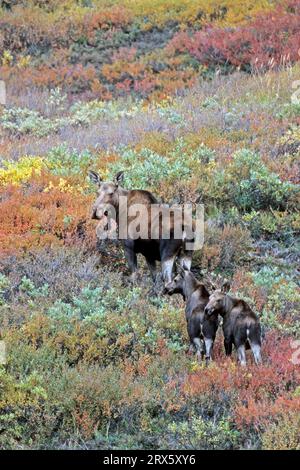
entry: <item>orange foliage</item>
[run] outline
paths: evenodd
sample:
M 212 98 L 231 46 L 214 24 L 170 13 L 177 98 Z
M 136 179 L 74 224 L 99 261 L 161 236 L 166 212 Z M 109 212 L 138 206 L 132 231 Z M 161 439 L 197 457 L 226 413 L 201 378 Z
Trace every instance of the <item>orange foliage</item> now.
M 41 246 L 69 244 L 82 241 L 95 243 L 94 227 L 89 218 L 89 210 L 92 199 L 81 194 L 74 194 L 60 191 L 56 186 L 48 192 L 43 192 L 49 183 L 49 177 L 43 175 L 37 180 L 33 180 L 25 187 L 21 188 L 10 186 L 6 187 L 0 206 L 0 238 L 1 254 L 25 251 L 35 246 Z M 51 181 L 58 184 L 59 178 L 51 177 Z
M 68 64 L 54 67 L 51 65 L 43 65 L 33 68 L 27 68 L 22 71 L 22 79 L 20 82 L 20 72 L 17 66 L 9 67 L 6 66 L 0 67 L 0 74 L 5 80 L 10 82 L 10 87 L 18 87 L 18 89 L 26 89 L 26 87 L 35 86 L 43 89 L 46 88 L 60 87 L 73 92 L 77 92 L 94 89 L 99 96 L 101 90 L 101 93 L 106 93 L 106 89 L 103 87 L 95 89 L 96 85 L 97 76 L 95 68 L 90 65 L 86 67 L 80 64 L 72 66 Z
M 253 426 L 258 431 L 279 419 L 290 414 L 300 414 L 300 397 L 292 397 L 284 395 L 272 402 L 264 400 L 256 401 L 252 398 L 248 398 L 247 405 L 240 404 L 236 407 L 234 415 L 235 423 L 239 429 L 245 428 L 249 426 Z
M 116 5 L 108 9 L 100 11 L 94 11 L 85 15 L 82 24 L 83 33 L 87 33 L 88 37 L 95 30 L 99 29 L 99 28 L 104 30 L 109 29 L 112 27 L 119 28 L 124 27 L 133 20 L 132 14 L 125 8 L 121 5 Z
M 234 420 L 237 426 L 241 429 L 251 425 L 258 430 L 288 412 L 298 413 L 300 409 L 300 398 L 287 393 L 296 388 L 300 378 L 299 366 L 291 361 L 292 354 L 291 339 L 287 337 L 283 339 L 273 332 L 268 334 L 263 345 L 264 364 L 258 367 L 250 364 L 246 369 L 239 367 L 230 359 L 218 364 L 214 363 L 207 369 L 188 374 L 181 387 L 182 393 L 186 398 L 199 397 L 204 394 L 211 394 L 217 401 L 226 392 L 233 395 L 234 401 Z

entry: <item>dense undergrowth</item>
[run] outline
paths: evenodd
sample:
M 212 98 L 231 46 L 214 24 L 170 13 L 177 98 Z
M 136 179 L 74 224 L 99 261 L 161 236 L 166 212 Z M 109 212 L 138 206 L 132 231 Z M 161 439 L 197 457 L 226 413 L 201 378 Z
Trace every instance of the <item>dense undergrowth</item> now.
M 0 339 L 6 343 L 7 364 L 0 366 L 0 448 L 60 448 L 299 449 L 300 410 L 299 365 L 300 304 L 299 275 L 299 198 L 300 104 L 291 96 L 296 93 L 293 83 L 299 79 L 299 1 L 268 2 L 145 0 L 117 2 L 113 1 L 11 1 L 3 1 L 0 17 L 0 78 L 7 80 L 7 105 L 0 114 Z M 89 209 L 96 194 L 86 175 L 91 167 L 109 180 L 118 170 L 125 170 L 125 186 L 150 190 L 165 202 L 201 201 L 205 207 L 205 245 L 193 260 L 193 271 L 206 282 L 220 283 L 225 276 L 232 280 L 232 293 L 246 299 L 260 318 L 264 329 L 263 366 L 240 369 L 234 358 L 226 360 L 219 331 L 213 362 L 207 369 L 185 354 L 187 342 L 183 301 L 177 296 L 170 298 L 151 295 L 151 281 L 141 259 L 141 276 L 135 288 L 128 284 L 126 265 L 120 245 L 98 245 Z
M 298 0 L 270 0 L 244 1 L 228 0 L 220 2 L 213 0 L 173 0 L 105 1 L 99 0 L 77 1 L 29 1 L 3 1 L 0 16 L 0 53 L 2 57 L 1 74 L 8 80 L 15 91 L 33 85 L 39 88 L 61 86 L 75 93 L 106 100 L 118 96 L 131 95 L 159 100 L 179 90 L 195 84 L 198 76 L 210 77 L 217 70 L 227 73 L 238 67 L 245 71 L 270 69 L 286 63 L 294 63 L 299 59 L 300 9 Z

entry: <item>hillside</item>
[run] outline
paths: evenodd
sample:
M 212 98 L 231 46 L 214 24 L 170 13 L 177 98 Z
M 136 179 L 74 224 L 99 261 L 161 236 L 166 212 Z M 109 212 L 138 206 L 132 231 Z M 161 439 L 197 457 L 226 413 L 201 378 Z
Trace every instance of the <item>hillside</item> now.
M 168 0 L 45 0 L 4 0 L 0 2 L 0 79 L 6 84 L 6 106 L 0 107 L 0 341 L 6 342 L 7 362 L 0 366 L 0 449 L 56 448 L 120 449 L 300 449 L 300 426 L 299 339 L 300 332 L 299 245 L 300 120 L 299 81 L 300 1 Z M 259 368 L 250 362 L 245 370 L 237 365 L 235 357 L 225 358 L 222 334 L 219 329 L 213 362 L 206 368 L 186 353 L 187 336 L 182 297 L 153 296 L 151 279 L 142 258 L 139 281 L 133 287 L 128 281 L 128 270 L 120 243 L 98 243 L 90 210 L 97 193 L 87 177 L 89 169 L 97 170 L 108 181 L 120 170 L 125 170 L 125 187 L 151 190 L 160 200 L 172 203 L 201 202 L 205 208 L 205 241 L 203 249 L 194 255 L 192 271 L 206 283 L 220 286 L 225 277 L 231 280 L 231 293 L 246 300 L 259 316 L 264 329 L 263 363 Z

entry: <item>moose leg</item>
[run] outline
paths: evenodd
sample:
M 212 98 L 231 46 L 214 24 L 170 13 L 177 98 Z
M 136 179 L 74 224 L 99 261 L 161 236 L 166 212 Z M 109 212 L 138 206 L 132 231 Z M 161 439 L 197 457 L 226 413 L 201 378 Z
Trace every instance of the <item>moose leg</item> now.
M 161 239 L 160 242 L 160 250 L 161 264 L 163 280 L 165 284 L 172 281 L 172 277 L 173 267 L 175 260 L 181 248 L 181 241 L 173 239 L 169 240 L 170 239 Z
M 187 318 L 187 329 L 190 342 L 189 353 L 197 353 L 197 356 L 200 361 L 203 357 L 204 353 L 204 347 L 203 342 L 200 338 L 199 335 L 200 331 L 199 330 L 199 326 L 196 318 L 194 317 L 190 317 L 192 318 Z
M 210 338 L 206 338 L 205 336 L 204 340 L 205 344 L 205 353 L 206 365 L 208 365 L 211 359 L 212 350 L 213 346 L 213 340 Z
M 131 272 L 131 276 L 130 277 L 132 282 L 135 282 L 136 278 L 137 270 L 137 256 L 134 250 L 134 247 L 133 242 L 129 242 L 131 243 L 126 243 L 124 247 L 125 254 L 128 264 L 129 268 Z
M 261 353 L 261 348 L 259 344 L 254 344 L 250 343 L 251 348 L 254 358 L 256 365 L 260 364 L 262 362 Z
M 146 258 L 147 265 L 150 271 L 153 281 L 157 280 L 156 279 L 156 261 L 148 258 Z
M 162 274 L 164 283 L 166 284 L 172 281 L 172 274 L 175 257 L 170 257 L 172 258 L 169 258 L 162 260 Z
M 224 344 L 225 352 L 226 356 L 230 356 L 232 353 L 232 341 L 227 339 L 224 340 Z
M 239 361 L 242 366 L 246 366 L 246 358 L 245 345 L 243 344 L 239 346 L 238 346 L 237 350 L 238 358 Z
M 196 352 L 194 343 L 192 342 L 191 342 L 187 351 L 187 354 L 190 355 Z
M 193 342 L 196 348 L 196 352 L 198 361 L 201 362 L 204 354 L 203 341 L 198 337 L 194 338 L 193 337 Z

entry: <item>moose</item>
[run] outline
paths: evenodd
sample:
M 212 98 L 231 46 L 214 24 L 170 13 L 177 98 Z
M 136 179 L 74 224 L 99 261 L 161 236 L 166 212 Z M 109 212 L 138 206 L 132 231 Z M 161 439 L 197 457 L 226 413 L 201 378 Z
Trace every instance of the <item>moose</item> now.
M 185 312 L 190 343 L 190 352 L 196 349 L 198 360 L 205 358 L 207 365 L 211 359 L 214 343 L 219 323 L 219 314 L 223 319 L 224 344 L 226 355 L 231 355 L 234 344 L 241 365 L 246 365 L 246 349 L 251 349 L 256 364 L 261 363 L 261 328 L 258 318 L 245 301 L 228 295 L 231 286 L 226 280 L 221 289 L 216 290 L 210 295 L 206 287 L 194 277 L 190 270 L 194 248 L 190 248 L 196 236 L 194 220 L 188 220 L 183 216 L 182 209 L 171 207 L 167 218 L 163 218 L 163 211 L 166 205 L 159 204 L 152 192 L 138 189 L 128 190 L 122 187 L 124 176 L 124 171 L 118 172 L 112 181 L 104 182 L 98 173 L 89 171 L 90 180 L 98 186 L 98 196 L 92 207 L 91 217 L 98 220 L 102 230 L 108 232 L 112 219 L 117 228 L 119 239 L 123 241 L 124 249 L 133 282 L 136 278 L 137 270 L 137 254 L 141 253 L 145 258 L 154 281 L 156 277 L 156 262 L 160 260 L 165 293 L 172 295 L 176 293 L 181 294 L 186 302 Z M 178 273 L 172 281 L 173 268 L 176 259 L 178 259 Z M 126 231 L 120 237 L 121 226 L 125 219 Z M 159 208 L 158 212 L 152 217 L 152 207 Z M 178 219 L 180 223 L 180 230 L 178 235 Z M 137 218 L 136 205 L 139 209 Z M 165 233 L 170 233 L 166 238 Z
M 186 227 L 186 221 L 181 222 L 182 237 L 175 237 L 175 216 L 180 215 L 182 221 L 182 214 L 173 212 L 169 220 L 169 227 L 165 227 L 165 222 L 160 211 L 155 217 L 151 217 L 151 211 L 154 206 L 159 206 L 158 202 L 154 195 L 148 191 L 136 189 L 132 190 L 127 190 L 121 186 L 124 178 L 124 172 L 121 171 L 116 174 L 112 182 L 104 182 L 98 173 L 90 170 L 89 175 L 92 182 L 98 186 L 98 196 L 92 207 L 92 218 L 101 221 L 103 227 L 106 227 L 111 217 L 108 207 L 112 207 L 114 211 L 116 225 L 119 229 L 121 217 L 125 218 L 128 227 L 133 224 L 135 228 L 140 225 L 147 229 L 137 234 L 129 231 L 122 239 L 125 253 L 125 254 L 131 274 L 131 280 L 134 281 L 137 273 L 137 254 L 141 253 L 145 258 L 153 279 L 156 280 L 156 262 L 160 260 L 161 264 L 162 276 L 165 283 L 171 282 L 173 267 L 176 258 L 178 258 L 180 265 L 190 269 L 192 260 L 193 250 L 189 249 L 188 243 L 194 241 L 190 229 Z M 135 217 L 131 214 L 131 209 L 137 205 L 143 208 L 143 213 L 139 220 L 139 224 L 135 221 Z M 164 230 L 169 228 L 169 236 L 167 239 L 163 237 Z M 123 201 L 126 201 L 125 206 Z
M 209 299 L 209 293 L 205 286 L 195 278 L 191 272 L 178 266 L 178 273 L 173 280 L 165 286 L 165 291 L 170 295 L 177 293 L 182 295 L 186 302 L 185 313 L 187 324 L 187 328 L 190 341 L 190 346 L 189 351 L 192 352 L 196 347 L 197 356 L 199 361 L 203 360 L 204 355 L 207 366 L 212 357 L 212 352 L 218 326 L 218 312 L 207 315 L 205 309 Z
M 223 317 L 224 346 L 226 355 L 229 356 L 232 354 L 232 346 L 234 345 L 237 351 L 239 361 L 242 366 L 246 366 L 246 349 L 251 349 L 256 364 L 262 363 L 261 354 L 261 326 L 258 318 L 245 301 L 228 295 L 230 288 L 230 283 L 226 280 L 220 289 L 216 290 L 210 295 L 209 300 L 205 307 L 205 313 L 209 318 L 214 317 L 219 314 Z

